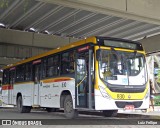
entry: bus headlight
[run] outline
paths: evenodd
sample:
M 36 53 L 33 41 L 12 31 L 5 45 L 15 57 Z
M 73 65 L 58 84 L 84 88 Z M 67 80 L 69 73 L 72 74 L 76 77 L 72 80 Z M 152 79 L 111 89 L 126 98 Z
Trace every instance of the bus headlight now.
M 108 98 L 106 99 L 110 99 L 110 97 L 106 91 L 104 87 L 100 86 L 99 87 L 100 91 L 103 97 Z

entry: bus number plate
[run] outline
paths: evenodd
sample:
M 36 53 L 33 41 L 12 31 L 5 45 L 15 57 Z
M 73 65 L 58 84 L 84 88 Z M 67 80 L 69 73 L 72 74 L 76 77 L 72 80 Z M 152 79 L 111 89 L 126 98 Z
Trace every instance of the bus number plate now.
M 125 95 L 123 94 L 117 94 L 117 99 L 125 99 Z
M 129 110 L 134 110 L 134 105 L 126 105 L 124 109 Z

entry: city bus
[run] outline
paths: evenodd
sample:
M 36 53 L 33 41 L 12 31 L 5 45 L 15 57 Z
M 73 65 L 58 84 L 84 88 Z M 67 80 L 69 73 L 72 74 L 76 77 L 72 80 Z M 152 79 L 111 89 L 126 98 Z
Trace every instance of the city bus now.
M 20 113 L 29 113 L 31 109 L 37 107 L 46 109 L 47 112 L 55 111 L 58 109 L 64 110 L 65 116 L 68 118 L 74 118 L 78 116 L 78 112 L 82 110 L 85 111 L 95 111 L 102 112 L 104 116 L 115 116 L 119 110 L 136 110 L 147 109 L 149 106 L 149 86 L 146 61 L 145 56 L 145 51 L 140 43 L 128 40 L 108 37 L 100 37 L 90 37 L 67 45 L 47 52 L 21 61 L 3 68 L 2 97 L 4 103 L 15 105 Z

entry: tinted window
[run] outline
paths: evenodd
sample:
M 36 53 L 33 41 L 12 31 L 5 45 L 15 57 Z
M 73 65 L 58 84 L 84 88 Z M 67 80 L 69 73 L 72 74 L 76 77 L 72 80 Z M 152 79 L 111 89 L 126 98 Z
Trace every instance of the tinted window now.
M 24 81 L 25 75 L 24 76 L 25 72 L 25 65 L 21 65 L 17 67 L 16 74 L 16 82 L 19 82 Z
M 8 70 L 4 70 L 3 75 L 3 84 L 8 84 L 9 82 L 9 71 Z
M 31 71 L 32 67 L 31 63 L 29 63 L 25 65 L 25 80 L 27 81 L 31 80 L 32 76 L 32 71 L 31 73 L 32 69 Z
M 42 78 L 45 78 L 46 77 L 46 73 L 47 69 L 46 70 L 47 66 L 47 60 L 45 59 L 43 59 L 42 64 Z
M 75 65 L 74 67 L 75 63 L 74 65 L 75 61 L 75 52 L 73 51 L 71 52 L 67 52 L 62 54 L 61 63 L 61 74 L 74 73 L 75 69 Z
M 59 74 L 59 56 L 57 55 L 58 56 L 53 56 L 48 58 L 47 61 L 47 77 L 56 76 Z

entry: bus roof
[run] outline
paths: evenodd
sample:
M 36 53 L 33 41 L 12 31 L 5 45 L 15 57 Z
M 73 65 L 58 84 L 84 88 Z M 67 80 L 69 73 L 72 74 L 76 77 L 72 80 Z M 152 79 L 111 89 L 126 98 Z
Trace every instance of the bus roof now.
M 67 45 L 60 47 L 56 49 L 51 50 L 47 52 L 34 56 L 18 62 L 14 64 L 10 64 L 9 66 L 5 66 L 3 69 L 11 68 L 12 67 L 22 64 L 35 60 L 49 55 L 60 52 L 65 50 L 79 46 L 87 43 L 91 43 L 91 42 L 96 44 L 96 37 L 89 37 L 89 38 L 75 42 L 67 44 Z

